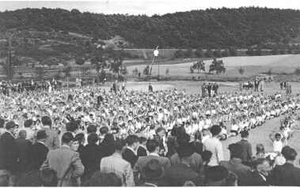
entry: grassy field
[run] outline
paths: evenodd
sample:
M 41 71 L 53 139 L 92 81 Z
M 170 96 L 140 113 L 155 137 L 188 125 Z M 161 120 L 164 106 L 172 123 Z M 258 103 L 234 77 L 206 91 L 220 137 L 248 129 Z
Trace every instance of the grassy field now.
M 226 72 L 225 74 L 215 75 L 211 76 L 203 73 L 198 74 L 196 70 L 195 73 L 191 74 L 189 67 L 193 64 L 194 60 L 188 62 L 186 61 L 182 63 L 170 64 L 158 63 L 154 64 L 152 70 L 153 75 L 158 75 L 158 68 L 159 66 L 160 75 L 166 75 L 166 70 L 169 69 L 169 77 L 187 77 L 191 78 L 192 76 L 199 77 L 218 77 L 226 79 L 235 77 L 236 79 L 254 76 L 263 72 L 271 71 L 273 73 L 287 73 L 289 74 L 294 72 L 296 68 L 300 67 L 300 55 L 275 55 L 273 56 L 247 56 L 231 57 L 221 58 L 225 64 Z M 135 68 L 142 72 L 147 65 L 150 65 L 150 63 L 143 64 L 126 64 L 129 73 L 130 75 Z M 205 60 L 205 69 L 207 74 L 212 60 Z M 243 67 L 245 71 L 244 75 L 239 75 L 238 68 Z

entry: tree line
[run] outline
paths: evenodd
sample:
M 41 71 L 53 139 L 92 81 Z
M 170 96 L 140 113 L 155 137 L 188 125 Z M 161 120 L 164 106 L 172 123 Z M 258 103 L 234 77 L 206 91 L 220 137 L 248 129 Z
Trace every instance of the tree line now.
M 152 48 L 159 45 L 162 48 L 183 48 L 224 49 L 232 47 L 239 48 L 248 48 L 254 45 L 258 45 L 264 48 L 274 45 L 286 45 L 292 42 L 298 43 L 296 39 L 299 35 L 300 27 L 300 10 L 286 10 L 252 7 L 244 7 L 236 9 L 231 9 L 225 8 L 200 10 L 161 15 L 155 15 L 150 17 L 145 15 L 136 15 L 138 16 L 117 14 L 111 15 L 97 14 L 86 12 L 81 12 L 75 9 L 71 11 L 60 9 L 24 9 L 13 11 L 0 12 L 0 33 L 12 29 L 28 29 L 33 28 L 42 31 L 53 31 L 74 32 L 90 36 L 93 40 L 104 39 L 110 39 L 117 35 L 122 36 L 131 45 L 128 47 L 145 48 Z

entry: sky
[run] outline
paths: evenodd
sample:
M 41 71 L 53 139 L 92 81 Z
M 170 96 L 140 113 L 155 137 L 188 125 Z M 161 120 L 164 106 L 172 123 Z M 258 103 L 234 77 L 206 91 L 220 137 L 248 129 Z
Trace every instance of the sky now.
M 9 0 L 3 1 L 0 0 L 0 11 L 13 10 L 25 8 L 40 8 L 44 7 L 49 8 L 60 8 L 69 10 L 76 9 L 82 12 L 88 12 L 108 14 L 125 14 L 134 15 L 145 14 L 149 16 L 156 14 L 161 15 L 169 13 L 180 12 L 186 11 L 203 9 L 210 8 L 220 8 L 224 7 L 231 8 L 235 8 L 253 6 L 273 8 L 290 9 L 300 9 L 300 0 L 106 0 L 90 1 L 91 0 L 72 1 L 7 1 Z

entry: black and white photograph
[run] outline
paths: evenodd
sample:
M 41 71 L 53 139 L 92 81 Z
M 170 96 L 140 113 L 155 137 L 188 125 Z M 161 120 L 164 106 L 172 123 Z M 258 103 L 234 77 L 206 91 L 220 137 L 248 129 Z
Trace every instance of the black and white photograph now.
M 181 187 L 204 186 L 300 186 L 300 1 L 296 0 L 107 0 L 91 1 L 87 0 L 71 1 L 0 1 L 0 187 L 124 187 Z

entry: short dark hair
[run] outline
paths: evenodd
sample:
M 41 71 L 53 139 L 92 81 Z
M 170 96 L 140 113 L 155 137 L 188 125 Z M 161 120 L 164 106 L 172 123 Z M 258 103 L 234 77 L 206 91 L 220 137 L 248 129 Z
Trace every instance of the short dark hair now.
M 92 133 L 96 133 L 97 131 L 97 127 L 94 125 L 89 125 L 87 128 L 87 132 L 88 134 Z
M 224 167 L 222 166 L 212 166 L 214 167 L 210 167 L 206 170 L 205 175 L 205 182 L 207 183 L 211 182 L 215 182 L 223 180 L 227 178 L 228 176 L 229 171 Z
M 126 145 L 126 141 L 123 139 L 117 139 L 115 142 L 115 150 L 121 151 Z
M 78 129 L 78 125 L 75 121 L 71 121 L 67 123 L 66 126 L 66 130 L 70 132 L 74 132 Z
M 88 137 L 88 144 L 96 144 L 99 139 L 97 134 L 95 133 L 91 133 Z
M 243 138 L 247 138 L 249 136 L 249 132 L 247 130 L 243 130 L 242 132 L 241 130 L 241 137 Z
M 85 138 L 85 137 L 84 133 L 78 133 L 77 135 L 76 133 L 74 140 L 79 142 L 80 143 L 84 142 Z
M 165 131 L 166 132 L 165 128 L 161 127 L 158 127 L 156 130 L 156 134 L 160 133 L 158 132 Z
M 126 143 L 130 146 L 137 142 L 139 142 L 139 140 L 138 136 L 134 135 L 129 135 L 126 139 Z
M 295 149 L 288 147 L 290 146 L 285 146 L 282 150 L 282 154 L 287 161 L 294 161 L 296 159 L 297 153 L 295 150 Z
M 62 143 L 68 144 L 75 139 L 74 138 L 74 137 L 72 133 L 71 132 L 67 132 L 63 134 L 62 139 Z
M 112 186 L 116 187 L 118 186 L 122 186 L 122 182 L 121 181 L 114 173 L 101 173 L 100 171 L 96 171 L 89 180 L 87 180 L 84 184 L 83 182 L 83 186 Z
M 221 131 L 221 127 L 218 125 L 213 125 L 210 129 L 210 131 L 213 137 L 214 136 L 219 135 Z
M 212 152 L 208 150 L 204 150 L 202 153 L 202 157 L 203 161 L 205 161 L 209 162 L 212 156 Z
M 47 116 L 43 116 L 41 120 L 43 125 L 46 126 L 50 126 L 51 127 L 52 126 L 52 122 L 51 118 Z
M 154 152 L 157 147 L 159 146 L 159 142 L 155 139 L 150 139 L 152 140 L 148 140 L 146 144 L 146 147 L 149 152 Z
M 266 161 L 270 162 L 269 161 L 269 160 L 265 158 L 259 158 L 253 161 L 253 165 L 256 170 L 257 166 L 262 164 Z
M 177 143 L 180 145 L 188 144 L 190 140 L 190 135 L 185 133 L 183 134 L 178 136 L 177 139 Z
M 104 135 L 102 134 L 107 134 L 109 130 L 107 126 L 102 126 L 104 127 L 101 127 L 99 131 L 100 131 L 100 135 L 101 134 Z
M 56 188 L 58 181 L 57 175 L 56 171 L 50 168 L 45 168 L 41 170 L 40 174 L 42 182 L 42 185 L 46 187 L 51 187 L 55 186 Z
M 141 144 L 147 141 L 147 138 L 143 137 L 139 137 L 139 143 Z
M 46 139 L 47 137 L 46 131 L 44 130 L 39 130 L 37 133 L 36 138 L 37 140 Z
M 32 126 L 33 122 L 31 119 L 29 119 L 24 122 L 24 127 L 26 127 L 27 128 Z

